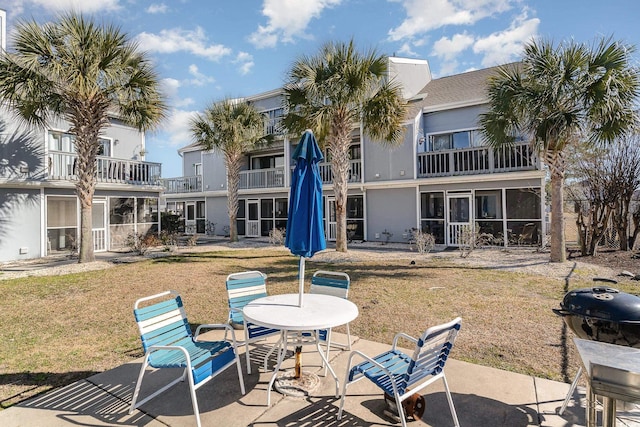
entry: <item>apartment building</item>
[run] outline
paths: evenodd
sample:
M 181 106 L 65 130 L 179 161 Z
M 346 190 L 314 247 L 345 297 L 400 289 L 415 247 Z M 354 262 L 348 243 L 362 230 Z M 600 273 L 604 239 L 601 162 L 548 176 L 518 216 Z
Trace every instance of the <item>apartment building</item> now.
M 369 139 L 359 126 L 353 129 L 350 153 L 347 216 L 349 238 L 356 241 L 402 242 L 409 240 L 412 227 L 433 234 L 438 245 L 459 246 L 461 231 L 471 227 L 493 237 L 492 245 L 537 245 L 544 234 L 544 173 L 537 157 L 524 136 L 511 147 L 492 149 L 486 145 L 479 130 L 478 116 L 488 108 L 485 90 L 487 78 L 496 70 L 489 68 L 432 80 L 428 61 L 389 57 L 389 76 L 402 84 L 403 94 L 410 106 L 405 123 L 405 137 L 401 146 L 390 148 Z M 279 122 L 283 114 L 283 90 L 277 90 L 246 97 L 246 101 L 268 116 L 265 132 L 275 134 L 276 142 L 269 147 L 246 153 L 240 183 L 240 202 L 237 222 L 239 235 L 247 237 L 268 236 L 271 229 L 286 227 L 289 187 L 293 165 L 291 157 L 300 136 L 281 133 Z M 224 234 L 228 224 L 225 165 L 222 156 L 192 143 L 178 150 L 182 160 L 183 176 L 163 180 L 165 209 L 180 214 L 189 233 L 206 233 L 208 224 L 216 224 L 216 234 Z M 335 207 L 330 163 L 321 163 L 320 169 L 324 185 L 324 221 L 327 240 L 336 238 Z

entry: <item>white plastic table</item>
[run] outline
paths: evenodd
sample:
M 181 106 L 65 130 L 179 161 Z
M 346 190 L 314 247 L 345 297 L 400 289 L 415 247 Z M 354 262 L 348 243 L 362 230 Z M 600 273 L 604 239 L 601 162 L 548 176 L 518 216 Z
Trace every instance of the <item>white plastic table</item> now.
M 336 398 L 339 394 L 339 381 L 320 347 L 318 336 L 318 331 L 346 324 L 355 319 L 359 315 L 357 306 L 349 300 L 329 295 L 317 294 L 305 294 L 302 307 L 298 306 L 299 294 L 283 294 L 264 297 L 253 301 L 243 308 L 243 315 L 245 320 L 268 328 L 279 329 L 281 333 L 279 347 L 278 361 L 268 387 L 267 406 L 270 406 L 270 392 L 281 366 L 286 348 L 286 340 L 289 332 L 302 331 L 312 331 L 315 336 L 315 344 L 319 354 L 336 382 Z

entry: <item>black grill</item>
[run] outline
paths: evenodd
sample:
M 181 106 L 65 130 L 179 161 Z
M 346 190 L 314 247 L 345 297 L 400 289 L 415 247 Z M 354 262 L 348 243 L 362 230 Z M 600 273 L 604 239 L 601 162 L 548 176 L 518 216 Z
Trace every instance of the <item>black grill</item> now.
M 640 348 L 640 297 L 620 291 L 610 287 L 595 287 L 572 290 L 566 293 L 560 305 L 562 309 L 553 309 L 555 313 L 562 317 L 569 328 L 580 338 L 620 345 Z

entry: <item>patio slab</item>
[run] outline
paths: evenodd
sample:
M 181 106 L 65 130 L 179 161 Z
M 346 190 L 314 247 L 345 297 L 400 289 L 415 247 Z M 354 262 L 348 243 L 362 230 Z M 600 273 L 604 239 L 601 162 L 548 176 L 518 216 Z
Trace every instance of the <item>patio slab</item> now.
M 303 369 L 319 373 L 321 381 L 317 389 L 306 398 L 286 397 L 275 391 L 271 392 L 272 407 L 266 407 L 267 386 L 272 373 L 262 371 L 261 361 L 272 343 L 266 343 L 251 347 L 253 374 L 246 375 L 243 346 L 240 351 L 247 394 L 241 396 L 235 368 L 231 368 L 196 391 L 203 425 L 272 427 L 279 426 L 399 426 L 396 422 L 384 414 L 385 404 L 380 391 L 365 379 L 348 387 L 342 421 L 336 419 L 340 401 L 335 395 L 335 382 L 331 376 L 323 377 L 320 358 L 313 347 L 303 347 Z M 187 385 L 182 383 L 149 402 L 129 416 L 128 411 L 141 360 L 137 360 L 24 402 L 0 412 L 0 425 L 8 427 L 89 425 L 96 426 L 196 426 Z M 449 360 L 446 373 L 461 426 L 488 427 L 530 427 L 584 427 L 584 390 L 579 389 L 562 418 L 556 414 L 570 385 L 454 360 Z M 427 406 L 422 420 L 410 422 L 412 426 L 440 427 L 453 425 L 442 383 L 438 381 L 423 391 Z M 180 373 L 162 370 L 147 373 L 143 383 L 142 396 L 168 382 Z M 330 360 L 342 386 L 348 361 L 348 351 L 332 350 Z M 372 355 L 385 351 L 388 345 L 351 337 L 355 340 L 353 348 Z M 631 410 L 618 424 L 625 426 L 638 425 L 636 415 Z M 293 358 L 288 358 L 283 365 L 285 369 L 293 367 Z M 342 343 L 347 339 L 343 334 L 335 334 Z

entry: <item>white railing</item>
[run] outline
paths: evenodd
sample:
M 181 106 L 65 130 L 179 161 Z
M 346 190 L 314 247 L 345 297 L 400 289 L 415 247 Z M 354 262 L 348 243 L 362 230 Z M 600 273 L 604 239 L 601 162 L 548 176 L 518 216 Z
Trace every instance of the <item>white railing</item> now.
M 488 147 L 480 147 L 423 153 L 417 155 L 418 170 L 417 174 L 419 178 L 430 177 L 464 175 L 531 170 L 539 169 L 538 159 L 529 143 L 519 143 L 513 145 L 495 149 Z
M 117 159 L 108 157 L 98 156 L 96 159 L 96 178 L 98 182 L 103 182 L 148 185 L 158 185 L 159 178 L 161 174 L 161 163 L 156 163 L 132 160 Z M 48 153 L 47 174 L 48 179 L 53 180 L 73 180 L 77 179 L 77 155 L 72 153 L 51 151 Z
M 93 229 L 92 232 L 93 240 L 94 252 L 103 252 L 107 250 L 106 241 L 106 229 L 102 228 L 103 229 Z
M 362 165 L 361 160 L 351 160 L 349 169 L 348 174 L 347 182 L 352 183 L 358 183 L 361 181 L 361 177 Z M 333 181 L 333 179 L 331 163 L 319 163 L 319 169 L 320 175 L 322 179 L 323 184 L 331 184 Z
M 249 220 L 247 220 L 246 228 L 246 232 L 245 236 L 248 237 L 259 237 L 259 221 Z
M 164 188 L 166 193 L 179 193 L 202 192 L 202 176 L 191 176 L 189 177 L 166 178 L 160 179 L 160 183 Z
M 284 167 L 277 167 L 279 168 L 263 169 L 244 171 L 240 172 L 239 188 L 242 189 L 271 188 L 280 188 L 284 187 Z

